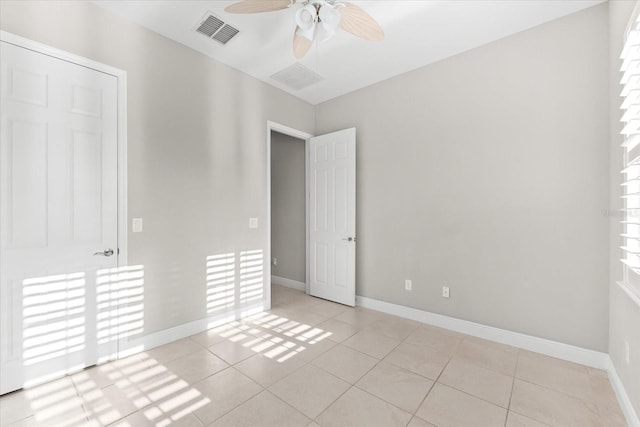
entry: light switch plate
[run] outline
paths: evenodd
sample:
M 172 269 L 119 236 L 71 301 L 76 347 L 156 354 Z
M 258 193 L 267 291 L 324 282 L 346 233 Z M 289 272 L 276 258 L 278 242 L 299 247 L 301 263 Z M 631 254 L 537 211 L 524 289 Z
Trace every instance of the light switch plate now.
M 143 219 L 141 218 L 133 218 L 132 221 L 132 232 L 142 232 L 143 230 Z
M 258 227 L 258 218 L 249 218 L 249 228 L 253 229 L 257 229 Z

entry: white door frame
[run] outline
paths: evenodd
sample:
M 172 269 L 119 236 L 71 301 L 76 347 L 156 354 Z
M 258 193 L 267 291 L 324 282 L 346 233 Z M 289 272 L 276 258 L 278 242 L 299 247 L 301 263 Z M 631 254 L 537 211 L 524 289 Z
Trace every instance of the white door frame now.
M 128 257 L 127 244 L 127 155 L 127 72 L 59 49 L 17 35 L 0 30 L 0 41 L 4 42 L 36 52 L 114 76 L 117 80 L 117 136 L 118 202 L 118 242 L 117 261 L 118 267 L 126 266 Z
M 305 216 L 306 220 L 305 247 L 306 270 L 305 285 L 305 293 L 309 294 L 309 200 L 308 195 L 309 191 L 309 139 L 314 135 L 271 121 L 267 121 L 267 186 L 267 240 L 266 257 L 267 265 L 266 269 L 267 283 L 265 310 L 271 309 L 271 207 L 271 133 L 273 131 L 303 140 L 305 145 Z

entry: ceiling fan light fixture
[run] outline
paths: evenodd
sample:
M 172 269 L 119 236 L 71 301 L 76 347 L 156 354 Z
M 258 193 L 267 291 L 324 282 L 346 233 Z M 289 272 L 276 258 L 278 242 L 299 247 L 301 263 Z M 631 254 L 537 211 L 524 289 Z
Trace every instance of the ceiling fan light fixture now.
M 360 7 L 350 1 L 338 0 L 243 0 L 226 7 L 225 11 L 231 13 L 255 13 L 275 11 L 285 9 L 297 4 L 303 7 L 296 12 L 296 26 L 294 30 L 293 45 L 294 56 L 300 60 L 310 49 L 314 40 L 321 41 L 327 40 L 335 34 L 338 27 L 345 31 L 365 40 L 376 41 L 383 41 L 386 35 L 376 20 Z
M 335 29 L 330 26 L 323 23 L 321 24 L 323 25 L 318 25 L 317 28 L 316 32 L 315 37 L 318 41 L 319 42 L 323 42 L 329 39 L 334 35 L 335 35 Z
M 305 32 L 311 30 L 314 28 L 318 18 L 316 8 L 311 4 L 309 4 L 304 7 L 298 10 L 296 14 L 296 22 L 300 29 Z
M 314 23 L 309 29 L 305 30 L 304 31 L 301 27 L 297 30 L 297 34 L 309 40 L 309 41 L 313 41 L 314 40 L 314 36 L 316 32 L 316 24 Z
M 319 20 L 323 25 L 327 29 L 331 29 L 335 31 L 339 24 L 341 19 L 340 13 L 337 8 L 325 2 L 320 8 L 318 14 Z

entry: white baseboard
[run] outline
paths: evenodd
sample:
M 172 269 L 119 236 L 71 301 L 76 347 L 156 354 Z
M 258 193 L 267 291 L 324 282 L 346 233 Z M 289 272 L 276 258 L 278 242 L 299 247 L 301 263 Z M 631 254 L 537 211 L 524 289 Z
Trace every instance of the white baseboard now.
M 609 357 L 608 375 L 612 386 L 627 422 L 630 427 L 640 427 L 640 418 L 636 412 L 623 384 L 618 375 L 612 360 Z
M 239 309 L 220 315 L 189 322 L 172 328 L 149 334 L 138 337 L 131 338 L 122 342 L 118 354 L 118 358 L 129 356 L 150 349 L 205 331 L 209 329 L 265 310 L 265 305 L 260 303 L 246 308 Z
M 609 358 L 608 354 L 571 345 L 506 330 L 446 316 L 360 296 L 356 297 L 356 305 L 413 320 L 423 323 L 444 328 L 465 334 L 505 344 L 569 361 L 604 370 L 609 368 Z
M 271 283 L 275 284 L 298 290 L 302 291 L 306 291 L 306 285 L 304 282 L 300 282 L 295 280 L 284 278 L 272 275 L 271 278 Z

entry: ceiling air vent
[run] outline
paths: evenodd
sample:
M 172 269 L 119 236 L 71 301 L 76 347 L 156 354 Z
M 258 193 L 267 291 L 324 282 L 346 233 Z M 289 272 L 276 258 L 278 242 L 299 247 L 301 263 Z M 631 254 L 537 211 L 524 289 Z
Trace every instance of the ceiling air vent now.
M 300 63 L 296 63 L 272 75 L 271 78 L 295 90 L 300 90 L 317 83 L 323 80 L 323 77 L 306 67 Z
M 227 24 L 225 24 L 221 29 L 214 34 L 212 38 L 223 44 L 225 44 L 233 38 L 239 31 L 235 28 Z
M 199 24 L 195 27 L 195 31 L 224 45 L 228 43 L 231 39 L 239 33 L 239 30 L 226 23 L 218 17 L 209 12 L 207 12 L 201 20 Z

